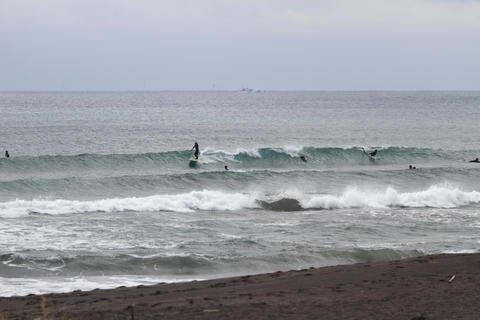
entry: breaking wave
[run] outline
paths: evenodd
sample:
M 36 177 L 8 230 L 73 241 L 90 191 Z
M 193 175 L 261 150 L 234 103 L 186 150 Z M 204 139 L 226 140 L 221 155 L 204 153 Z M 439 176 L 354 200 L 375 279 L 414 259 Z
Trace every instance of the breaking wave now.
M 364 207 L 379 208 L 396 207 L 425 208 L 453 208 L 473 204 L 480 203 L 480 192 L 474 191 L 463 191 L 456 187 L 434 185 L 423 191 L 413 192 L 399 192 L 390 186 L 384 192 L 367 192 L 354 188 L 346 190 L 341 196 L 327 195 L 320 195 L 314 196 L 307 200 L 301 201 L 302 207 L 307 208 L 332 209 L 343 208 L 360 208 Z
M 54 200 L 37 199 L 28 201 L 19 199 L 0 203 L 0 216 L 7 217 L 14 217 L 29 214 L 71 214 L 87 212 L 118 212 L 131 211 L 148 212 L 167 211 L 176 212 L 213 211 L 233 211 L 243 209 L 250 209 L 261 208 L 274 211 L 291 211 L 325 209 L 356 208 L 393 208 L 397 207 L 426 208 L 452 208 L 480 203 L 480 192 L 474 191 L 464 191 L 459 188 L 446 185 L 434 185 L 425 190 L 413 192 L 400 192 L 391 187 L 389 187 L 382 191 L 368 191 L 355 188 L 348 188 L 341 194 L 296 194 L 260 195 L 241 193 L 229 193 L 211 190 L 195 191 L 187 193 L 171 195 L 166 194 L 143 197 L 113 198 L 89 201 L 69 200 L 60 199 Z

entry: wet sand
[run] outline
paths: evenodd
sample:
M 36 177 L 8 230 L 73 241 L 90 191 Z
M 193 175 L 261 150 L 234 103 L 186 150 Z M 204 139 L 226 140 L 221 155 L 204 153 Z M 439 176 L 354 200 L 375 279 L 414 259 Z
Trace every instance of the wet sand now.
M 124 287 L 108 290 L 79 291 L 68 293 L 6 298 L 0 298 L 0 319 L 69 319 L 243 319 L 407 319 L 411 320 L 432 319 L 480 319 L 480 254 L 454 254 L 419 257 L 407 260 L 337 266 L 204 281 L 172 284 L 160 284 L 152 286 Z

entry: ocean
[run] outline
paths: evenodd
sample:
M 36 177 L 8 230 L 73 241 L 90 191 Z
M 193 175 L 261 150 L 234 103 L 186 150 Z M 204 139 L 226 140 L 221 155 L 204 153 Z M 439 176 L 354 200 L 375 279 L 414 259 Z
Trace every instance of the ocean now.
M 194 280 L 343 264 L 389 260 L 441 253 L 480 252 L 480 163 L 467 162 L 480 156 L 480 92 L 214 92 L 2 92 L 0 96 L 0 296 L 10 296 Z M 188 166 L 194 142 L 200 145 L 199 165 L 194 169 Z M 379 151 L 374 160 L 363 153 L 362 148 Z M 9 150 L 10 158 L 3 158 L 4 150 Z

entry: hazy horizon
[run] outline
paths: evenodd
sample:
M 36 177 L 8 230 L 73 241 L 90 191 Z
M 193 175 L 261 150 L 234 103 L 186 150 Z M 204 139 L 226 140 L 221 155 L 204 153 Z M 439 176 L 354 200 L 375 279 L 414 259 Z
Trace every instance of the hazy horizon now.
M 247 0 L 161 1 L 107 0 L 98 5 L 97 1 L 49 0 L 40 2 L 32 0 L 1 0 L 0 5 L 0 91 L 235 91 L 245 87 L 269 91 L 465 91 L 480 90 L 480 0 L 371 0 L 359 2 L 352 0 L 303 0 L 299 1 Z
M 212 89 L 169 89 L 147 90 L 128 89 L 110 90 L 97 90 L 95 89 L 87 90 L 76 89 L 68 90 L 0 90 L 0 93 L 150 93 L 173 92 L 217 92 L 221 93 L 222 92 L 230 93 L 235 92 L 242 92 L 243 87 L 238 89 L 224 89 L 220 90 Z M 258 88 L 247 88 L 244 89 L 249 89 L 254 90 L 248 93 L 285 92 L 304 92 L 306 93 L 310 92 L 314 93 L 317 92 L 333 93 L 337 92 L 342 93 L 359 93 L 363 92 L 367 93 L 382 92 L 396 92 L 400 93 L 404 92 L 406 93 L 410 92 L 414 93 L 429 92 L 479 92 L 480 89 L 464 90 L 460 89 L 456 90 L 439 90 L 435 89 L 427 90 L 417 90 L 413 89 L 411 90 L 391 89 L 379 90 L 375 89 L 353 90 L 312 90 L 304 89 L 292 90 L 288 89 L 282 90 L 265 90 Z

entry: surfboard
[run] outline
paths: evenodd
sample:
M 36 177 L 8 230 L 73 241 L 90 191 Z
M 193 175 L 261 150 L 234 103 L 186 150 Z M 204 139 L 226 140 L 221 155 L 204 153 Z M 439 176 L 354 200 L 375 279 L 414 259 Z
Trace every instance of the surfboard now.
M 198 162 L 198 159 L 194 158 L 191 158 L 189 162 L 189 167 L 193 168 L 197 166 Z
M 368 157 L 370 161 L 374 161 L 378 159 L 374 156 L 372 156 L 369 152 L 365 151 L 367 150 L 363 147 L 361 148 L 364 154 Z

